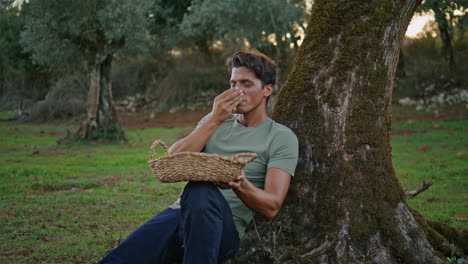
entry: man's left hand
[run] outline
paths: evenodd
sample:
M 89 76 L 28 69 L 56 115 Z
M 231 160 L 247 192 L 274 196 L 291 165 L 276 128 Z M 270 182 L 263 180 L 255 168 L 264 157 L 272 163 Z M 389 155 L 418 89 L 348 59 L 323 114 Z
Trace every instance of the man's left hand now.
M 239 189 L 242 183 L 245 179 L 245 175 L 243 170 L 242 173 L 242 174 L 236 177 L 233 181 L 225 183 L 223 182 L 216 182 L 217 186 L 221 189 L 232 189 L 234 190 Z

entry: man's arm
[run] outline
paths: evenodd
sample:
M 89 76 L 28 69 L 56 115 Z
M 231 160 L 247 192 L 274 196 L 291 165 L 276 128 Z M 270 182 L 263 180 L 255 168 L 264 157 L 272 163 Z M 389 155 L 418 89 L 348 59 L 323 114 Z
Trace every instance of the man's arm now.
M 188 136 L 178 141 L 171 146 L 169 150 L 170 154 L 187 151 L 194 152 L 199 152 L 202 150 L 209 139 L 216 130 L 231 114 L 233 108 L 239 104 L 240 100 L 240 91 L 237 89 L 228 89 L 216 97 L 213 104 L 212 112 L 205 122 L 192 131 Z
M 243 173 L 234 181 L 227 183 L 218 183 L 219 187 L 224 189 L 231 188 L 243 202 L 246 205 L 254 211 L 262 215 L 269 220 L 273 219 L 279 211 L 283 203 L 289 188 L 290 184 L 291 175 L 283 170 L 278 168 L 268 168 L 265 179 L 265 185 L 263 190 L 254 186 L 248 179 L 246 179 Z

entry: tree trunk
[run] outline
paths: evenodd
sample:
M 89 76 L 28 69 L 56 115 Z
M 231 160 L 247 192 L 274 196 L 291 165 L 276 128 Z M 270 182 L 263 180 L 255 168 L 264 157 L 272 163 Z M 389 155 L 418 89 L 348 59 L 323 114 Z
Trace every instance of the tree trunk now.
M 271 222 L 266 222 L 256 217 L 256 224 L 250 227 L 235 262 L 266 263 L 444 263 L 443 256 L 433 249 L 425 234 L 434 234 L 433 229 L 419 227 L 426 220 L 414 216 L 405 200 L 405 195 L 395 175 L 391 158 L 390 132 L 391 128 L 391 98 L 401 42 L 409 22 L 420 0 L 391 1 L 384 0 L 359 1 L 355 0 L 341 1 L 315 0 L 304 42 L 298 51 L 294 68 L 280 92 L 273 114 L 275 120 L 291 128 L 299 138 L 300 156 L 297 170 L 285 202 L 278 216 Z
M 96 57 L 96 62 L 90 66 L 90 80 L 87 105 L 87 114 L 86 119 L 83 120 L 77 134 L 79 138 L 89 140 L 103 139 L 121 140 L 125 140 L 125 137 L 122 131 L 117 124 L 117 116 L 115 107 L 112 96 L 111 77 L 112 54 L 107 54 L 104 59 L 99 59 L 99 56 Z
M 437 6 L 431 10 L 435 11 L 434 12 L 438 26 L 441 35 L 442 45 L 442 49 L 443 55 L 448 66 L 452 74 L 455 69 L 455 62 L 452 45 L 451 43 L 452 39 L 450 32 L 449 25 L 447 20 L 445 16 L 446 14 Z

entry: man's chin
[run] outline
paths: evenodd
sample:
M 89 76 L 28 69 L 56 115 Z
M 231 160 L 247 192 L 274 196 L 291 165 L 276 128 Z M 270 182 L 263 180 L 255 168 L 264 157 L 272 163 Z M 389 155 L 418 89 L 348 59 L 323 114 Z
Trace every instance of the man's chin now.
M 247 107 L 246 109 L 247 104 L 246 106 L 245 102 L 241 102 L 241 103 L 237 105 L 236 109 L 236 113 L 239 114 L 244 114 L 248 112 Z
M 245 114 L 246 112 L 246 111 L 242 109 L 238 109 L 240 108 L 238 107 L 235 112 L 235 114 Z

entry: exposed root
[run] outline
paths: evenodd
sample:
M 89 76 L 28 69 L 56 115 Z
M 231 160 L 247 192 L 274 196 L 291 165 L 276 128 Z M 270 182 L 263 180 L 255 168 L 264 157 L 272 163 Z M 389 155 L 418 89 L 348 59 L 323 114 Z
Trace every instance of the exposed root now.
M 412 198 L 416 197 L 419 193 L 426 191 L 433 183 L 431 182 L 425 183 L 427 182 L 423 181 L 419 188 L 415 189 L 416 190 L 408 191 L 405 187 L 405 193 L 407 197 Z

